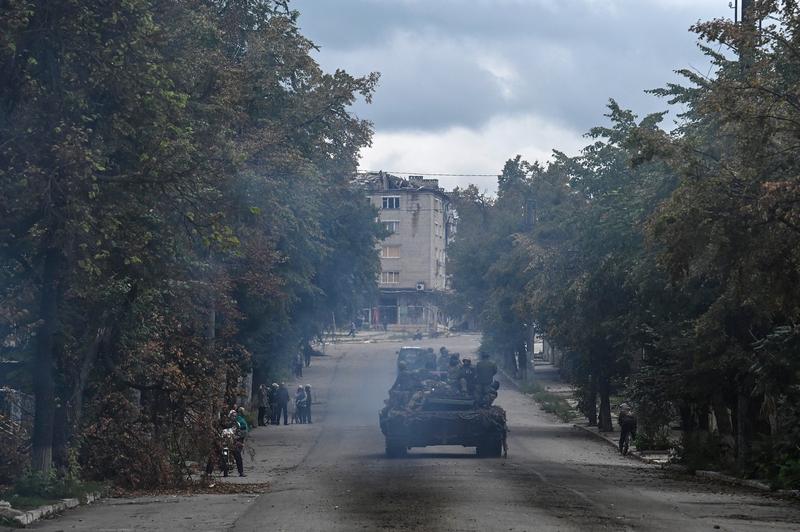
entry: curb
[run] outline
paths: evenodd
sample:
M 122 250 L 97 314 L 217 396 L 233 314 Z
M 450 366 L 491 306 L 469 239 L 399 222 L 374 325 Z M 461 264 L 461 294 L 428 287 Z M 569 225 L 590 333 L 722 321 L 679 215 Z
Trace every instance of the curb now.
M 761 481 L 750 479 L 742 479 L 714 471 L 698 470 L 694 472 L 695 476 L 742 487 L 747 487 L 761 491 L 767 491 L 782 496 L 791 497 L 800 499 L 800 490 L 774 490 L 767 484 Z M 685 473 L 692 474 L 686 467 L 678 464 L 662 463 L 645 457 L 636 451 L 630 451 L 627 456 L 647 464 L 656 465 L 664 469 L 671 469 L 678 470 Z M 595 438 L 604 442 L 616 450 L 618 449 L 617 443 L 607 438 L 601 434 L 585 426 L 578 424 L 573 424 L 573 427 L 593 436 Z M 502 369 L 498 367 L 498 374 L 502 375 L 503 379 L 519 392 L 524 393 L 517 382 Z
M 748 487 L 764 491 L 772 491 L 769 485 L 761 481 L 749 479 L 742 479 L 738 478 L 714 471 L 704 470 L 696 470 L 694 475 L 699 477 L 722 481 L 731 484 Z
M 59 502 L 30 510 L 15 512 L 15 515 L 6 515 L 8 519 L 16 521 L 24 527 L 29 525 L 37 521 L 82 505 L 87 505 L 102 498 L 102 493 L 92 493 L 86 495 L 80 499 L 76 498 L 69 498 L 63 499 Z
M 585 426 L 578 424 L 573 424 L 573 427 L 591 435 L 600 440 L 606 443 L 618 452 L 618 445 L 614 441 L 610 440 L 601 434 Z M 629 453 L 625 456 L 633 458 L 644 463 L 663 466 L 664 464 L 655 460 L 644 457 L 637 451 L 629 451 Z

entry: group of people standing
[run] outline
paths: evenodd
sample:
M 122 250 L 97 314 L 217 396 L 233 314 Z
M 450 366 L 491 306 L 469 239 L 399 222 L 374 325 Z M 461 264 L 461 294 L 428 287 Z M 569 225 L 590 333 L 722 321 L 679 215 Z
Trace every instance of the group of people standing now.
M 311 386 L 307 384 L 298 386 L 292 399 L 287 384 L 283 382 L 279 384 L 273 382 L 271 386 L 264 384 L 260 385 L 258 393 L 258 426 L 264 426 L 269 424 L 279 425 L 282 416 L 284 425 L 288 425 L 290 420 L 294 423 L 311 423 L 311 409 L 313 402 L 313 398 Z M 290 408 L 292 411 L 290 416 Z

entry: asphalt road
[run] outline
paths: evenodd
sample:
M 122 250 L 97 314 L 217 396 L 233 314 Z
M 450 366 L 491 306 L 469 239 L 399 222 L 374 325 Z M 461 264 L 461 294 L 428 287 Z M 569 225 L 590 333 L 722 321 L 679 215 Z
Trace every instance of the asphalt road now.
M 478 459 L 471 448 L 451 447 L 413 449 L 407 458 L 390 460 L 383 456 L 384 444 L 376 417 L 395 375 L 394 353 L 400 343 L 338 343 L 324 358 L 316 359 L 305 377 L 316 389 L 313 425 L 257 428 L 251 438 L 257 452 L 255 462 L 247 461 L 248 480 L 270 480 L 273 489 L 258 497 L 213 495 L 112 500 L 72 512 L 33 528 L 44 530 L 231 530 L 305 531 L 404 530 L 456 531 L 611 530 L 695 531 L 706 530 L 800 530 L 800 505 L 745 488 L 733 488 L 672 473 L 620 456 L 610 447 L 543 413 L 526 397 L 508 387 L 502 389 L 497 402 L 507 410 L 510 429 L 508 459 Z M 476 336 L 463 336 L 420 343 L 470 354 L 477 345 Z

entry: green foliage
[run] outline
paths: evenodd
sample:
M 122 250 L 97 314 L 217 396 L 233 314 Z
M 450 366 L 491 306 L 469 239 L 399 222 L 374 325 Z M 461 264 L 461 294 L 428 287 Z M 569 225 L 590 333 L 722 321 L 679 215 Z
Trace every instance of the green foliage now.
M 458 206 L 465 237 L 458 236 L 452 256 L 453 283 L 466 307 L 480 312 L 485 348 L 500 353 L 511 352 L 535 330 L 564 353 L 563 365 L 581 395 L 581 409 L 592 420 L 599 400 L 599 425 L 610 427 L 610 394 L 624 390 L 637 409 L 642 445 L 666 445 L 667 428 L 679 415 L 685 432 L 684 457 L 691 464 L 707 464 L 777 479 L 781 470 L 790 479 L 800 444 L 798 381 L 800 236 L 800 164 L 796 156 L 800 117 L 796 96 L 800 88 L 800 13 L 795 2 L 764 2 L 754 7 L 752 25 L 717 19 L 693 27 L 716 71 L 710 79 L 683 70 L 688 86 L 672 85 L 652 92 L 683 108 L 675 131 L 661 130 L 662 112 L 640 119 L 611 100 L 606 125 L 589 131 L 590 144 L 573 158 L 557 152 L 548 166 L 527 163 L 518 157 L 506 163 L 495 200 L 464 191 Z M 722 46 L 734 53 L 715 51 Z
M 522 391 L 527 394 L 531 395 L 534 400 L 538 403 L 545 412 L 555 415 L 564 422 L 568 422 L 572 421 L 575 415 L 575 411 L 564 396 L 546 391 L 539 383 L 533 383 L 522 385 Z
M 241 2 L 136 0 L 119 3 L 27 1 L 7 2 L 0 17 L 0 247 L 0 342 L 5 356 L 32 361 L 31 388 L 38 398 L 33 435 L 33 468 L 47 472 L 51 448 L 57 466 L 66 467 L 68 448 L 77 449 L 86 475 L 138 486 L 180 481 L 186 476 L 185 463 L 205 458 L 216 413 L 241 397 L 240 378 L 253 369 L 258 383 L 284 372 L 289 358 L 336 317 L 350 317 L 374 288 L 378 263 L 375 245 L 381 233 L 362 195 L 349 186 L 360 148 L 371 142 L 371 125 L 348 112 L 356 98 L 370 99 L 378 76 L 353 77 L 342 70 L 325 74 L 311 56 L 314 46 L 297 28 L 298 14 L 279 1 L 247 0 Z
M 74 472 L 58 473 L 54 471 L 41 472 L 28 470 L 16 480 L 11 491 L 5 495 L 15 508 L 39 506 L 46 501 L 50 501 L 67 498 L 80 498 L 90 494 L 99 492 L 104 489 L 104 485 L 94 482 L 83 482 Z

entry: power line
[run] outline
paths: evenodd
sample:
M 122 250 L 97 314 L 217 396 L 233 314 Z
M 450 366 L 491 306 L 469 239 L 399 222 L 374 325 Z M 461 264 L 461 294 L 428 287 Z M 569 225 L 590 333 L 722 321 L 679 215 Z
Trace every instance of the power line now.
M 470 174 L 448 173 L 420 172 L 411 172 L 389 171 L 382 171 L 389 174 L 412 175 L 430 176 L 443 177 L 498 177 L 500 174 Z M 358 171 L 357 174 L 370 174 L 379 173 L 378 171 Z

